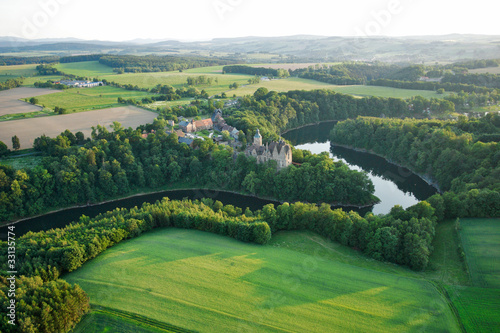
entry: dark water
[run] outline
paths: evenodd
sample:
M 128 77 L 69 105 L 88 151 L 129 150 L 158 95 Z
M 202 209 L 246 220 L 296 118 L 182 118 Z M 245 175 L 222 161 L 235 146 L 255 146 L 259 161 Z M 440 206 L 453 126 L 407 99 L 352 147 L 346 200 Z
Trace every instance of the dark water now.
M 202 190 L 174 190 L 132 197 L 102 204 L 91 206 L 68 209 L 21 221 L 15 224 L 15 231 L 16 237 L 21 236 L 29 231 L 38 231 L 64 227 L 71 222 L 77 220 L 83 214 L 92 218 L 101 213 L 119 208 L 132 208 L 136 206 L 140 207 L 144 202 L 153 203 L 165 197 L 169 197 L 172 200 L 180 200 L 187 198 L 192 200 L 199 199 L 206 197 L 221 201 L 225 204 L 230 204 L 243 209 L 249 207 L 252 211 L 260 209 L 265 205 L 271 203 L 276 205 L 280 202 L 266 200 L 222 191 Z M 0 239 L 5 240 L 7 236 L 7 226 L 0 228 Z
M 359 152 L 353 150 L 331 145 L 328 139 L 330 130 L 335 126 L 335 122 L 331 122 L 306 127 L 291 131 L 283 135 L 286 139 L 291 141 L 297 148 L 303 149 L 307 149 L 314 153 L 329 152 L 331 157 L 335 160 L 340 160 L 347 164 L 350 169 L 367 172 L 375 187 L 375 195 L 382 201 L 373 207 L 372 211 L 376 214 L 383 214 L 388 213 L 393 206 L 397 204 L 405 208 L 415 204 L 423 200 L 436 193 L 436 189 L 417 176 L 407 169 L 393 165 L 382 158 L 371 154 Z
M 436 190 L 420 178 L 409 171 L 389 163 L 380 157 L 343 148 L 331 146 L 327 136 L 335 124 L 333 122 L 310 126 L 291 131 L 283 135 L 286 139 L 291 141 L 298 148 L 311 150 L 314 154 L 326 151 L 336 160 L 341 160 L 352 169 L 360 171 L 365 169 L 375 186 L 375 195 L 381 199 L 381 203 L 373 206 L 372 211 L 377 214 L 387 213 L 394 205 L 398 204 L 406 208 L 434 194 Z M 153 203 L 167 196 L 173 200 L 181 200 L 187 198 L 192 200 L 207 197 L 220 201 L 225 204 L 230 204 L 244 209 L 248 207 L 252 210 L 257 210 L 269 203 L 280 204 L 276 202 L 222 191 L 200 190 L 176 190 L 138 196 L 93 206 L 69 209 L 22 221 L 15 224 L 15 233 L 18 237 L 30 231 L 39 231 L 63 227 L 73 221 L 78 220 L 82 213 L 92 218 L 100 213 L 119 208 L 130 208 L 141 205 L 145 202 Z M 0 239 L 5 240 L 7 235 L 7 228 L 3 226 L 0 230 Z M 364 215 L 371 208 L 353 209 Z

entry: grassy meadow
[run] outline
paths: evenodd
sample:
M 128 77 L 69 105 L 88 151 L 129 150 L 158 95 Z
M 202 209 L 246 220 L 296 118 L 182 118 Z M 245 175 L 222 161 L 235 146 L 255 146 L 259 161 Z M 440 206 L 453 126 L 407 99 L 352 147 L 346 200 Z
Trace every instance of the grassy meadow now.
M 196 331 L 234 331 L 238 330 L 271 331 L 362 331 L 383 332 L 417 331 L 421 330 L 457 332 L 458 328 L 444 298 L 431 283 L 424 280 L 379 271 L 336 261 L 331 258 L 341 255 L 332 243 L 324 239 L 311 239 L 309 234 L 291 233 L 290 241 L 287 233 L 283 233 L 267 246 L 241 243 L 232 239 L 198 231 L 177 229 L 160 229 L 117 245 L 76 271 L 63 277 L 70 283 L 77 283 L 89 294 L 92 306 L 103 306 Z M 299 250 L 286 244 L 296 244 L 300 240 Z

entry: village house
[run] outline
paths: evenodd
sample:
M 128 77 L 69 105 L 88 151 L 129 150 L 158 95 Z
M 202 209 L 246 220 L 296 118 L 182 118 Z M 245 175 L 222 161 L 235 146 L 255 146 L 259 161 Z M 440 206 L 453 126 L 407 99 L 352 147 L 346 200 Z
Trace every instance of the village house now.
M 269 143 L 264 146 L 262 143 L 262 137 L 258 128 L 253 140 L 253 144 L 244 151 L 247 156 L 252 156 L 256 158 L 258 163 L 262 163 L 266 162 L 270 160 L 274 160 L 277 162 L 278 170 L 285 168 L 292 164 L 292 151 L 291 146 L 283 141 Z
M 213 128 L 213 123 L 212 121 L 209 117 L 208 119 L 198 120 L 191 120 L 190 122 L 186 121 L 179 122 L 179 126 L 184 132 L 189 133 L 204 130 L 209 130 Z

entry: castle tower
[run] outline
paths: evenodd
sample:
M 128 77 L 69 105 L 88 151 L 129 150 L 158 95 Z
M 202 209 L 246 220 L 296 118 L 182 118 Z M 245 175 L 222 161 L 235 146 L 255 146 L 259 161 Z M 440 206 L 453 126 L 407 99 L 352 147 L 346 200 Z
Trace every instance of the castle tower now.
M 255 135 L 253 140 L 253 144 L 258 146 L 262 146 L 262 135 L 261 137 L 260 132 L 258 128 L 257 131 Z

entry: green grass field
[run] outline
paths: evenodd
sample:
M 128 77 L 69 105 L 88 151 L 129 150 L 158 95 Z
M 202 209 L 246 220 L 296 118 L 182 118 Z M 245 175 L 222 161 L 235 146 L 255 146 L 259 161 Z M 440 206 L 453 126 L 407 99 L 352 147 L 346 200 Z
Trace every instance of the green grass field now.
M 78 283 L 89 295 L 92 304 L 135 314 L 191 330 L 225 332 L 242 330 L 265 331 L 369 331 L 373 332 L 428 331 L 459 331 L 454 318 L 443 297 L 432 284 L 423 280 L 378 271 L 331 260 L 339 254 L 334 244 L 324 239 L 310 239 L 308 234 L 290 233 L 283 233 L 267 246 L 242 243 L 232 239 L 192 230 L 160 229 L 115 246 L 74 272 L 63 277 L 70 283 Z M 299 249 L 286 245 L 296 244 L 300 240 Z
M 500 219 L 461 219 L 460 222 L 461 229 L 460 233 L 462 242 L 472 281 L 473 286 L 477 287 L 496 288 L 500 288 Z
M 451 300 L 457 309 L 463 324 L 467 332 L 471 333 L 490 332 L 498 332 L 500 328 L 500 289 L 470 287 L 452 286 L 445 287 Z
M 115 74 L 112 68 L 108 66 L 100 64 L 98 61 L 89 61 L 87 62 L 63 63 L 58 64 L 55 66 L 58 70 L 68 74 L 72 74 L 77 76 L 88 77 L 95 78 L 93 77 L 98 77 L 106 75 L 111 75 Z
M 490 332 L 497 331 L 500 326 L 500 232 L 500 219 L 460 219 L 460 236 L 471 278 L 472 286 L 450 286 L 446 287 L 451 300 L 457 309 L 462 322 L 468 332 Z
M 151 94 L 146 92 L 132 91 L 114 87 L 106 86 L 101 87 L 87 88 L 74 88 L 65 90 L 61 92 L 37 97 L 39 101 L 38 105 L 43 105 L 53 110 L 56 106 L 64 108 L 72 112 L 77 112 L 107 108 L 111 107 L 120 106 L 117 101 L 117 97 L 123 97 L 124 99 L 133 98 L 141 98 Z
M 23 76 L 23 77 L 27 77 L 35 75 L 37 73 L 36 69 L 35 69 L 37 65 L 30 64 L 28 65 L 20 65 L 4 66 L 0 66 L 0 82 L 3 82 L 8 80 L 11 79 Z

